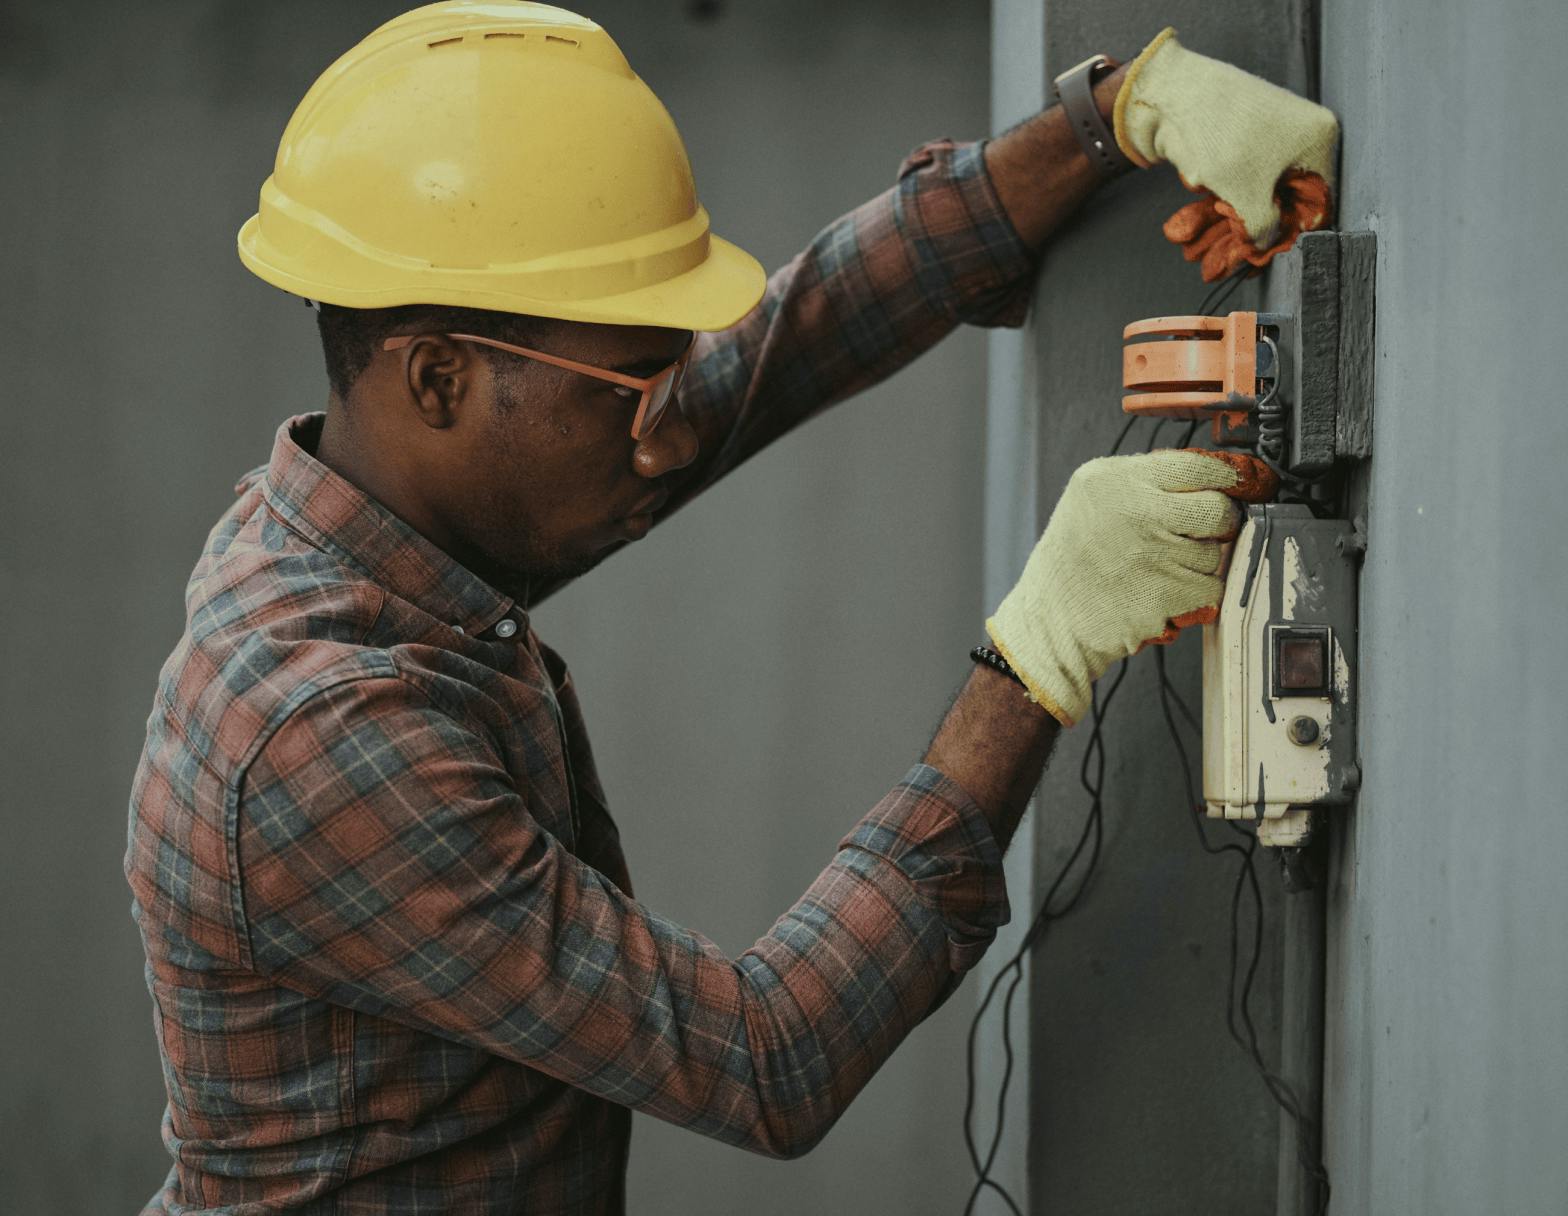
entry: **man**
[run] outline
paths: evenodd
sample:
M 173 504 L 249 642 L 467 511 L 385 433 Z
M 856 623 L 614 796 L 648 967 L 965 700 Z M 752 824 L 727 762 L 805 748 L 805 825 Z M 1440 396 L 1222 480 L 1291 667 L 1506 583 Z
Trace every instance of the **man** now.
M 1092 681 L 1112 662 L 1213 609 L 1222 541 L 1237 527 L 1238 469 L 1194 452 L 1092 462 L 1074 476 L 1015 589 L 987 623 L 991 641 L 922 760 L 843 839 L 831 864 L 763 939 L 736 959 L 636 902 L 565 663 L 530 628 L 529 607 L 663 519 L 786 430 L 903 365 L 959 323 L 1019 324 L 1036 249 L 1106 171 L 1169 159 L 1204 196 L 1174 226 L 1209 278 L 1269 257 L 1325 211 L 1335 124 L 1326 111 L 1160 36 L 1128 67 L 1082 71 L 1062 85 L 1073 119 L 1056 106 L 994 141 L 921 148 L 891 190 L 836 223 L 767 282 L 753 259 L 710 234 L 675 127 L 602 29 L 543 5 L 457 2 L 418 9 L 377 30 L 325 72 L 295 112 L 239 254 L 265 280 L 317 302 L 331 389 L 328 410 L 284 422 L 268 464 L 245 475 L 192 573 L 186 632 L 164 668 L 131 798 L 126 871 L 144 947 L 169 1100 L 162 1131 L 174 1163 L 149 1212 L 620 1212 L 632 1108 L 769 1156 L 796 1157 L 816 1144 L 900 1041 L 951 994 L 1009 916 L 1001 859 L 1058 730 L 1083 714 Z M 1277 212 L 1274 186 L 1288 169 L 1298 187 Z

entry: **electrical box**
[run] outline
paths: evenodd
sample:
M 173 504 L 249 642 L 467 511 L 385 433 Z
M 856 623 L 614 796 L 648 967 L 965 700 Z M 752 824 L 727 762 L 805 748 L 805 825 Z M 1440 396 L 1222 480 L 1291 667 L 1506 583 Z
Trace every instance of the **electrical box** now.
M 1308 843 L 1317 809 L 1349 804 L 1359 785 L 1355 688 L 1358 566 L 1365 538 L 1349 520 L 1347 478 L 1371 450 L 1373 287 L 1376 247 L 1372 233 L 1308 232 L 1275 261 L 1269 311 L 1149 318 L 1125 326 L 1123 360 L 1124 413 L 1211 423 L 1210 441 L 1217 447 L 1250 449 L 1280 477 L 1284 501 L 1252 506 L 1234 546 L 1218 620 L 1204 627 L 1203 787 L 1209 816 L 1256 822 L 1260 844 L 1295 849 Z
M 1203 790 L 1210 817 L 1256 820 L 1261 844 L 1288 847 L 1304 845 L 1310 832 L 1312 809 L 1348 804 L 1359 784 L 1356 745 L 1356 563 L 1361 540 L 1346 520 L 1317 518 L 1305 504 L 1252 505 L 1233 549 L 1218 622 L 1205 627 L 1203 641 Z

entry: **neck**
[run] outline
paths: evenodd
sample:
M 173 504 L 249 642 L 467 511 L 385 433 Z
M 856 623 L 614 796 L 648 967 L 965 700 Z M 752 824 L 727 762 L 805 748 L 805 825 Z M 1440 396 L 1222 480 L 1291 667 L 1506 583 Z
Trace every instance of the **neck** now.
M 348 423 L 344 416 L 344 407 L 336 397 L 331 397 L 328 402 L 324 421 L 315 453 L 315 458 L 338 474 L 352 480 L 347 470 L 348 458 L 353 445 L 348 442 Z
M 377 447 L 349 418 L 341 401 L 334 396 L 330 400 L 314 455 L 318 461 L 402 518 L 412 523 L 424 514 L 405 502 L 398 488 L 400 478 L 377 457 Z
M 314 456 L 321 463 L 409 524 L 445 551 L 451 551 L 432 514 L 404 491 L 410 481 L 377 455 L 380 449 L 361 426 L 355 426 L 349 419 L 341 402 L 335 397 L 330 400 Z
M 316 459 L 403 520 L 451 557 L 524 606 L 528 603 L 529 589 L 527 580 L 518 581 L 492 566 L 484 557 L 451 537 L 431 512 L 408 499 L 398 487 L 404 479 L 376 459 L 376 447 L 350 422 L 340 400 L 331 398 L 315 454 Z

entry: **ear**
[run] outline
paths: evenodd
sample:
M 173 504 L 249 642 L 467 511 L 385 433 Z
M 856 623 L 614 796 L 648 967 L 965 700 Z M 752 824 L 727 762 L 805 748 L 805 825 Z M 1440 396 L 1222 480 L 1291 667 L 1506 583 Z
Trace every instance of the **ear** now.
M 405 359 L 402 383 L 422 421 L 432 429 L 443 429 L 454 425 L 462 409 L 482 397 L 486 387 L 480 382 L 488 369 L 477 348 L 470 344 L 453 340 L 440 333 L 418 334 L 402 353 Z

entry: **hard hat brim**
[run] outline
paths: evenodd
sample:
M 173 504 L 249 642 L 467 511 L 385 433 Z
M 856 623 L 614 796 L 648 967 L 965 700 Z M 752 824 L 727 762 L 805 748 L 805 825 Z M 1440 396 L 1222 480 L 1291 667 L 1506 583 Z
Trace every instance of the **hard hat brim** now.
M 714 332 L 734 325 L 758 304 L 766 287 L 766 272 L 756 259 L 729 241 L 710 234 L 707 257 L 689 270 L 660 282 L 619 294 L 579 299 L 541 299 L 507 287 L 505 277 L 483 270 L 401 267 L 396 283 L 355 287 L 301 274 L 273 251 L 262 232 L 259 215 L 253 215 L 238 231 L 239 258 L 249 270 L 276 287 L 307 298 L 344 307 L 370 309 L 422 303 L 484 309 L 591 323 L 656 326 Z

